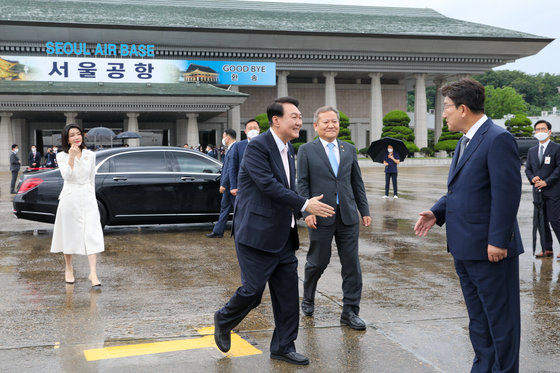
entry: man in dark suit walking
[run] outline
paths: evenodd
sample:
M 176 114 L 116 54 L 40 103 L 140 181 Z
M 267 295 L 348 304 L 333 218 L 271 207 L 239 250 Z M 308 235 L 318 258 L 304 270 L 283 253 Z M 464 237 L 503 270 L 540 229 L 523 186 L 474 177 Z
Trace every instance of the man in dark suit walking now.
M 42 158 L 41 154 L 37 149 L 35 145 L 32 145 L 31 151 L 30 151 L 28 159 L 28 167 L 33 168 L 39 168 L 41 165 L 41 158 Z
M 555 233 L 556 237 L 560 240 L 560 183 L 558 182 L 560 178 L 560 145 L 550 140 L 551 133 L 551 124 L 545 120 L 539 120 L 534 124 L 535 132 L 535 137 L 539 140 L 539 144 L 529 149 L 527 156 L 525 173 L 530 183 L 534 186 L 533 191 L 534 196 L 540 193 L 544 204 L 543 208 L 545 216 L 545 247 L 542 247 L 542 252 L 536 254 L 536 258 L 553 257 L 553 242 L 549 222 Z M 560 258 L 560 252 L 557 257 Z
M 233 208 L 234 198 L 230 193 L 230 187 L 231 181 L 229 177 L 230 162 L 232 149 L 236 144 L 236 131 L 228 127 L 223 133 L 222 144 L 226 149 L 226 153 L 223 159 L 223 164 L 222 168 L 219 192 L 222 194 L 220 209 L 220 215 L 218 220 L 214 226 L 212 232 L 206 235 L 209 238 L 222 238 L 224 233 L 229 216 Z
M 15 187 L 19 171 L 21 166 L 21 162 L 17 154 L 19 150 L 18 145 L 14 143 L 11 147 L 12 153 L 11 151 L 10 158 L 10 169 L 12 176 L 10 186 L 10 193 L 12 194 L 16 194 Z
M 299 319 L 299 300 L 296 250 L 299 246 L 298 230 L 295 221 L 303 210 L 321 217 L 333 216 L 334 208 L 319 201 L 322 196 L 306 199 L 295 192 L 295 175 L 294 150 L 289 141 L 298 137 L 302 122 L 297 100 L 291 97 L 280 97 L 267 107 L 270 130 L 254 138 L 248 145 L 242 162 L 238 180 L 238 192 L 234 215 L 234 233 L 237 255 L 240 267 L 242 284 L 224 307 L 214 314 L 216 344 L 221 351 L 227 352 L 231 345 L 230 331 L 254 308 L 258 306 L 267 282 L 270 290 L 275 326 L 270 347 L 270 358 L 304 366 L 310 362 L 307 357 L 295 351 L 295 341 L 298 333 Z
M 301 306 L 303 313 L 307 316 L 312 316 L 314 312 L 314 298 L 318 281 L 330 261 L 332 240 L 335 238 L 342 269 L 343 308 L 340 321 L 356 330 L 366 330 L 366 323 L 358 316 L 362 287 L 362 276 L 358 253 L 358 247 L 360 212 L 362 224 L 367 227 L 372 224 L 365 189 L 357 159 L 355 146 L 337 139 L 339 132 L 339 111 L 329 106 L 318 108 L 314 115 L 314 128 L 319 138 L 300 147 L 298 153 L 298 193 L 305 198 L 321 195 L 325 195 L 323 202 L 335 207 L 335 216 L 323 218 L 304 212 L 304 217 L 309 230 L 310 244 L 305 267 L 304 294 Z
M 516 217 L 521 195 L 520 160 L 516 143 L 512 135 L 504 129 L 494 124 L 484 113 L 485 90 L 481 84 L 471 79 L 463 79 L 441 88 L 441 92 L 444 97 L 444 116 L 451 131 L 461 131 L 464 135 L 458 143 L 448 176 L 448 192 L 428 211 L 421 212 L 415 227 L 415 233 L 419 236 L 425 236 L 434 224 L 442 225 L 446 222 L 447 246 L 453 256 L 455 266 L 461 285 L 468 312 L 470 337 L 475 354 L 471 372 L 519 372 L 520 322 L 519 255 L 524 252 Z
M 240 166 L 247 146 L 250 140 L 255 137 L 260 133 L 260 129 L 259 124 L 255 119 L 249 119 L 245 124 L 245 134 L 247 135 L 247 139 L 237 142 L 236 146 L 232 148 L 230 158 L 229 176 L 230 186 L 230 193 L 234 196 L 236 196 L 238 191 L 237 183 Z

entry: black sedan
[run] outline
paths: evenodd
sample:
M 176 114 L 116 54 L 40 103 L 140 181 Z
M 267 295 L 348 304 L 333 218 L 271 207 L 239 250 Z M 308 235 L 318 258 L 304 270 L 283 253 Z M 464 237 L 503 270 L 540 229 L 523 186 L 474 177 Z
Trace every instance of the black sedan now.
M 221 195 L 219 191 L 222 163 L 196 150 L 171 147 L 121 147 L 96 152 L 96 194 L 102 225 L 128 225 L 209 222 L 218 220 L 220 209 Z M 54 223 L 60 193 L 64 182 L 59 169 L 24 174 L 13 202 L 13 212 L 18 218 L 49 223 Z

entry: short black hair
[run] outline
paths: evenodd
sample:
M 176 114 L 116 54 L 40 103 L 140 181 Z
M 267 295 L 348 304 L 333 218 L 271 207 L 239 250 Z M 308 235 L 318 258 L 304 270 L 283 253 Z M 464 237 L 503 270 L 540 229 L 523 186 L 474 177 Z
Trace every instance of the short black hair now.
M 459 107 L 460 105 L 464 105 L 470 109 L 475 114 L 484 113 L 485 93 L 485 87 L 480 83 L 472 79 L 465 78 L 447 85 L 441 88 L 441 94 L 445 97 L 449 97 L 455 105 L 455 107 Z
M 255 122 L 260 125 L 258 121 L 254 118 L 250 118 L 252 119 L 247 120 L 244 125 L 245 125 L 245 128 L 249 123 L 254 122 Z
M 267 115 L 270 126 L 272 123 L 272 117 L 277 116 L 282 117 L 284 114 L 283 105 L 281 104 L 287 103 L 292 104 L 297 107 L 299 106 L 299 101 L 291 96 L 286 96 L 282 97 L 276 98 L 274 102 L 270 104 L 267 108 Z
M 73 128 L 75 128 L 79 130 L 81 135 L 82 135 L 82 142 L 80 146 L 81 149 L 85 149 L 87 148 L 85 144 L 85 137 L 84 133 L 82 129 L 79 125 L 72 123 L 68 124 L 63 128 L 61 138 L 61 145 L 64 152 L 68 153 L 68 152 L 70 148 L 70 144 L 68 143 L 69 137 L 69 131 Z
M 537 125 L 541 123 L 545 123 L 547 127 L 548 130 L 550 131 L 552 127 L 550 122 L 540 119 L 542 120 L 538 120 L 534 125 L 534 127 L 535 129 Z
M 12 144 L 11 148 L 12 150 L 16 148 L 17 147 L 19 146 L 16 144 Z
M 223 132 L 231 138 L 235 140 L 236 138 L 236 131 L 234 129 L 230 128 L 226 128 Z

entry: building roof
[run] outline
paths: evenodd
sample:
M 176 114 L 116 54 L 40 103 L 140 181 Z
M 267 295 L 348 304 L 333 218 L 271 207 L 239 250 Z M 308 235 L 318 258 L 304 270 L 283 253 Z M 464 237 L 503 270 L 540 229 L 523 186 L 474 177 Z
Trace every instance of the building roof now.
M 109 96 L 113 95 L 124 96 L 185 96 L 208 97 L 248 97 L 248 94 L 228 90 L 216 87 L 210 84 L 202 83 L 198 84 L 194 83 L 172 83 L 168 84 L 160 83 L 120 83 L 68 82 L 43 82 L 21 81 L 2 81 L 0 85 L 0 94 L 22 94 L 45 95 L 100 95 Z
M 188 29 L 241 30 L 257 32 L 292 32 L 315 33 L 417 36 L 448 37 L 466 37 L 532 39 L 545 38 L 525 33 L 449 18 L 429 8 L 406 8 L 295 3 L 283 3 L 225 0 L 204 1 L 196 0 L 105 0 L 96 1 L 87 0 L 0 0 L 0 21 L 52 23 L 87 25 Z

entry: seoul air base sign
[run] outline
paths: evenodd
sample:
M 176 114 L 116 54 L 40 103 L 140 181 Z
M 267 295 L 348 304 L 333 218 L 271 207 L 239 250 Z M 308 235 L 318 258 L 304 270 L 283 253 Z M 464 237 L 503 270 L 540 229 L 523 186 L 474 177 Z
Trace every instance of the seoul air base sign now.
M 276 63 L 270 63 L 233 61 L 172 60 L 154 59 L 154 45 L 98 43 L 95 48 L 86 48 L 85 43 L 56 42 L 46 42 L 47 56 L 0 56 L 0 80 L 70 82 L 96 82 L 157 83 L 201 82 L 218 85 L 239 85 L 276 86 Z

